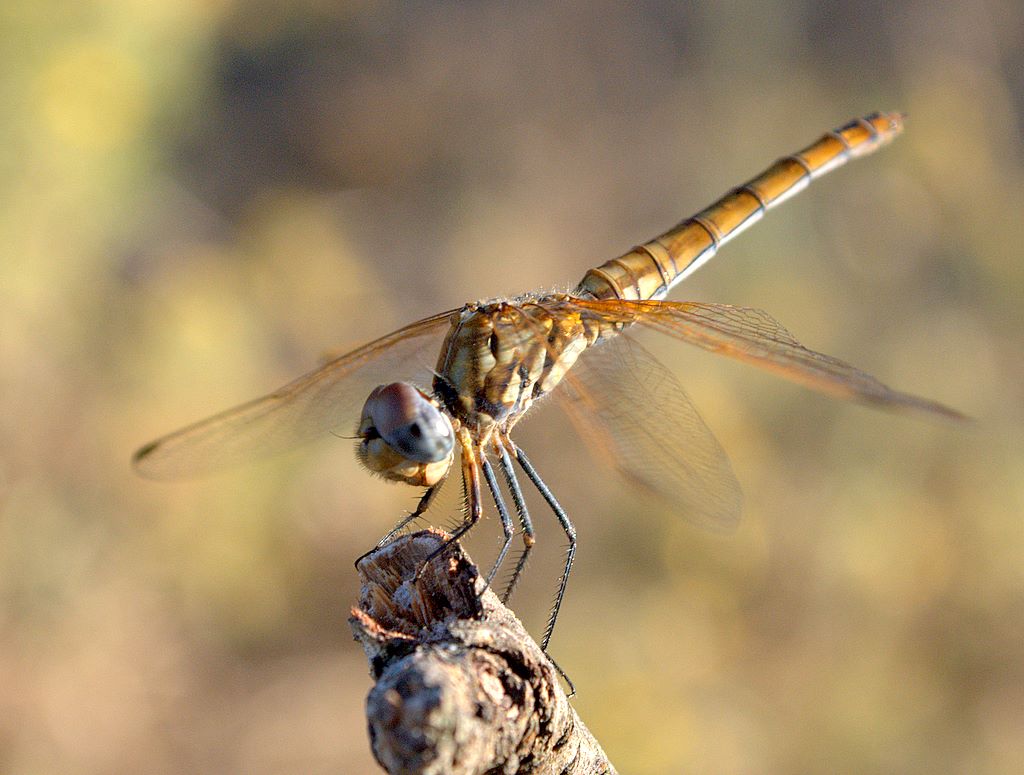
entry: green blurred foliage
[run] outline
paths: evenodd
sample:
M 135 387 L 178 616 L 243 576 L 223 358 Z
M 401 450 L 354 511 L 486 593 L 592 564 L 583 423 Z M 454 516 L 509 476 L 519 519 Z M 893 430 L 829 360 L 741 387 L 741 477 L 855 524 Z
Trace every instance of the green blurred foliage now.
M 575 704 L 623 773 L 1019 772 L 1024 762 L 1024 360 L 1021 352 L 1024 224 L 1024 14 L 1018 2 L 587 4 L 258 2 L 101 0 L 76 4 L 14 0 L 0 10 L 0 507 L 0 772 L 375 772 L 361 721 L 367 670 L 344 621 L 357 592 L 350 564 L 410 505 L 416 494 L 372 480 L 355 466 L 347 441 L 200 481 L 160 485 L 133 477 L 129 452 L 160 433 L 272 388 L 317 363 L 317 358 L 470 299 L 573 284 L 589 268 L 662 230 L 828 128 L 878 108 L 907 111 L 908 131 L 891 149 L 830 176 L 735 243 L 674 296 L 764 307 L 811 345 L 978 417 L 973 428 L 952 427 L 838 404 L 668 342 L 648 342 L 679 374 L 732 458 L 746 494 L 746 520 L 736 536 L 705 535 L 605 476 L 579 477 L 588 458 L 549 410 L 527 425 L 522 441 L 579 522 L 581 554 L 552 650 L 580 689 Z M 562 547 L 556 528 L 541 519 L 541 547 L 514 604 L 534 632 L 542 626 Z M 497 546 L 498 529 L 489 519 L 472 542 L 482 560 Z

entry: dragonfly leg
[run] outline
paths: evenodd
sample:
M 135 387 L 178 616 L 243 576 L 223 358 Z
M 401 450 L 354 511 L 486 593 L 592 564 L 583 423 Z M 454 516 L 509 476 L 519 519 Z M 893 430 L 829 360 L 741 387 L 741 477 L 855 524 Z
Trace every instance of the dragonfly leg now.
M 416 574 L 417 579 L 422 571 L 479 522 L 482 515 L 482 504 L 480 479 L 481 459 L 485 460 L 482 449 L 473 445 L 469 439 L 460 436 L 462 471 L 467 504 L 466 511 L 463 521 L 450 535 L 448 539 L 428 556 Z
M 535 535 L 533 526 L 520 485 L 516 477 L 507 449 L 502 445 L 499 460 L 504 477 L 509 489 L 523 529 L 523 538 L 524 548 L 517 561 L 514 569 L 500 597 L 502 603 L 507 603 L 525 567 L 529 555 L 535 543 Z
M 566 683 L 568 690 L 566 694 L 567 698 L 570 699 L 576 695 L 576 690 L 575 685 L 568 675 L 552 657 L 549 654 L 545 654 L 557 672 Z
M 564 595 L 576 551 L 577 543 L 576 531 L 566 513 L 522 451 L 517 447 L 515 451 L 517 461 L 534 485 L 544 498 L 556 516 L 568 538 L 568 545 L 564 570 L 559 582 L 559 586 L 544 634 L 541 645 L 542 649 L 546 651 L 552 635 L 554 627 Z
M 368 551 L 356 559 L 355 563 L 357 567 L 362 560 L 370 554 L 387 544 L 399 533 L 412 522 L 421 517 L 429 507 L 446 480 L 447 475 L 438 482 L 427 489 L 421 497 L 415 509 L 408 515 L 404 517 L 382 538 L 378 542 L 374 548 Z
M 514 537 L 514 527 L 491 464 L 485 455 L 481 455 L 481 466 L 483 470 L 485 480 L 491 492 L 501 521 L 504 537 L 504 542 L 491 570 L 486 578 L 486 584 L 490 586 L 498 570 L 504 561 L 507 555 Z

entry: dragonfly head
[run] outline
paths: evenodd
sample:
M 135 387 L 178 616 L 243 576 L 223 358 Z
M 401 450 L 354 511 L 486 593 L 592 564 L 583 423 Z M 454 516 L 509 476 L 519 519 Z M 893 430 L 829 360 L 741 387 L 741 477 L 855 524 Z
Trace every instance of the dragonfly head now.
M 357 455 L 362 463 L 371 471 L 393 481 L 400 481 L 419 486 L 431 486 L 445 477 L 453 460 L 454 434 L 451 422 L 435 401 L 422 391 L 407 383 L 396 382 L 374 388 L 364 405 L 359 425 Z

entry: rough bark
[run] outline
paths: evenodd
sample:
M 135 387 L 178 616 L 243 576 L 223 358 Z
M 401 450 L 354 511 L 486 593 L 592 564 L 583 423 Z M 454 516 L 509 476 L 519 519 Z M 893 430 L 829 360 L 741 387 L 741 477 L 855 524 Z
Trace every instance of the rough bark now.
M 371 746 L 380 765 L 390 773 L 464 775 L 480 773 L 512 773 L 586 775 L 615 772 L 601 748 L 573 710 L 561 686 L 557 670 L 514 615 L 485 585 L 475 565 L 456 544 L 424 569 L 423 562 L 445 539 L 445 534 L 430 529 L 402 537 L 362 559 L 357 566 L 362 582 L 361 598 L 350 619 L 354 634 L 366 651 L 375 685 L 366 700 Z

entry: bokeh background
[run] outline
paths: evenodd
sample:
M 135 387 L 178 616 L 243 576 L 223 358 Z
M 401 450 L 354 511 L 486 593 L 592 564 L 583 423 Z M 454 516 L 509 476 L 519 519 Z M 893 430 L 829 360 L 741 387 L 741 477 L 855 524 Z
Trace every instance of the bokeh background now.
M 166 484 L 137 479 L 127 463 L 133 449 L 159 434 L 285 383 L 332 350 L 344 350 L 420 317 L 473 299 L 574 284 L 586 269 L 657 233 L 829 128 L 876 109 L 906 110 L 909 129 L 893 147 L 827 177 L 732 244 L 673 296 L 767 308 L 807 344 L 977 417 L 967 428 L 838 403 L 675 342 L 645 340 L 679 376 L 731 457 L 746 494 L 745 521 L 734 536 L 706 534 L 607 475 L 550 410 L 525 426 L 522 441 L 579 523 L 580 556 L 551 650 L 580 690 L 575 705 L 623 773 L 1016 773 L 1024 769 L 1024 217 L 1024 8 L 1015 0 L 885 3 L 459 3 L 7 0 L 0 9 L 0 703 L 0 771 L 7 773 L 374 773 L 362 717 L 368 670 L 345 621 L 358 590 L 351 564 L 414 501 L 414 493 L 368 478 L 343 440 L 204 480 Z M 565 539 L 538 508 L 541 547 L 513 604 L 534 633 L 542 630 Z M 500 532 L 492 516 L 471 542 L 481 562 L 491 559 Z

